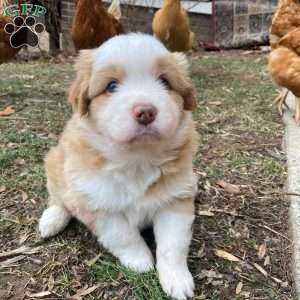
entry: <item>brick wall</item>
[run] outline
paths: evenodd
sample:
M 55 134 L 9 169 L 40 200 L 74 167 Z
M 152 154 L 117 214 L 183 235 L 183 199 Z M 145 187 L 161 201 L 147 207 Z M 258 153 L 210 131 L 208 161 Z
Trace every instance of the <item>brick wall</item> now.
M 62 38 L 61 38 L 63 50 L 69 52 L 74 52 L 75 51 L 71 36 L 71 28 L 74 12 L 74 7 L 73 0 L 62 0 L 61 9 L 61 13 L 62 17 L 61 24 Z
M 221 0 L 216 0 L 216 4 L 215 8 L 216 12 L 216 44 L 223 47 L 238 47 L 240 46 L 258 43 L 266 43 L 268 40 L 268 34 L 272 18 L 277 6 L 277 0 L 234 0 L 236 1 L 228 0 L 227 1 Z

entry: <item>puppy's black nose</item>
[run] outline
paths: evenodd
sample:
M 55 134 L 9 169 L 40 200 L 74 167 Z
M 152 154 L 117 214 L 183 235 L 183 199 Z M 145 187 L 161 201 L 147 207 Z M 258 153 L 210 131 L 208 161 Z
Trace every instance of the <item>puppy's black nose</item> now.
M 136 121 L 140 124 L 145 126 L 150 124 L 155 120 L 157 113 L 157 109 L 152 105 L 138 105 L 133 108 L 133 115 Z

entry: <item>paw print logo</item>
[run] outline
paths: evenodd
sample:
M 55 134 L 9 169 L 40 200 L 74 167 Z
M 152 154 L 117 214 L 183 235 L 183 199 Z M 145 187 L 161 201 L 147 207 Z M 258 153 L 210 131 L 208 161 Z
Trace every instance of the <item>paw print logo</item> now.
M 10 43 L 13 48 L 19 48 L 25 45 L 29 46 L 34 47 L 38 46 L 39 40 L 38 34 L 43 32 L 45 30 L 45 26 L 41 23 L 36 23 L 35 17 L 28 16 L 24 19 L 21 15 L 14 18 L 12 23 L 7 23 L 4 28 L 5 32 L 10 35 Z

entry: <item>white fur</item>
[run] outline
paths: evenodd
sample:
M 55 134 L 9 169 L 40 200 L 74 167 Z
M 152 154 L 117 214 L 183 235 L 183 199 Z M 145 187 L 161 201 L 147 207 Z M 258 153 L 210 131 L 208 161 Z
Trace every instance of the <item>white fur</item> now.
M 137 272 L 147 272 L 153 268 L 153 257 L 145 242 L 142 238 L 137 227 L 135 226 L 131 226 L 128 219 L 123 214 L 109 214 L 108 216 L 99 218 L 96 225 L 96 232 L 99 242 L 116 256 L 117 256 L 123 265 L 132 269 Z
M 192 234 L 191 227 L 195 216 L 185 212 L 173 211 L 166 208 L 158 211 L 154 219 L 154 229 L 157 245 L 157 268 L 161 284 L 166 293 L 176 299 L 185 299 L 189 297 L 193 297 L 194 284 L 192 276 L 188 269 L 187 262 L 187 258 L 188 250 Z
M 151 184 L 155 182 L 160 177 L 161 173 L 159 167 L 151 166 L 149 162 L 138 161 L 136 164 L 130 163 L 124 163 L 121 165 L 116 165 L 114 169 L 105 170 L 105 168 L 97 173 L 92 175 L 84 172 L 70 172 L 69 177 L 72 182 L 72 190 L 79 192 L 87 197 L 87 205 L 92 210 L 102 209 L 113 212 L 124 211 L 129 212 L 133 209 L 144 209 L 149 212 L 154 211 L 162 205 L 160 204 L 170 202 L 177 198 L 193 197 L 195 193 L 195 185 L 196 179 L 194 173 L 191 171 L 188 177 L 186 173 L 174 175 L 174 181 L 165 187 L 166 192 L 159 195 L 149 195 L 145 196 L 145 192 Z M 144 216 L 143 214 L 140 217 L 141 221 Z M 68 170 L 68 163 L 65 168 Z
M 39 225 L 39 230 L 43 238 L 47 238 L 55 235 L 62 231 L 67 225 L 71 219 L 71 215 L 63 208 L 55 205 L 50 207 L 45 210 L 44 211 L 42 217 L 40 218 Z

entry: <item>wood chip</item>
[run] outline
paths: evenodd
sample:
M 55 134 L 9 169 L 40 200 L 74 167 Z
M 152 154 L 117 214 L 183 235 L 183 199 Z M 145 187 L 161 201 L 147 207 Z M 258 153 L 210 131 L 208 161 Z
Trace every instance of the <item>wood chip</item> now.
M 217 180 L 217 185 L 218 185 L 223 188 L 226 192 L 233 194 L 237 194 L 240 193 L 240 187 L 238 185 L 230 184 L 232 183 L 227 183 L 227 182 L 223 180 L 219 180 L 218 182 Z
M 15 108 L 14 110 L 13 106 L 7 106 L 4 110 L 0 111 L 0 117 L 3 116 L 8 116 L 14 113 L 15 112 Z
M 219 249 L 215 250 L 215 255 L 229 261 L 238 262 L 240 262 L 240 259 L 233 255 L 225 251 L 221 250 L 217 250 Z

